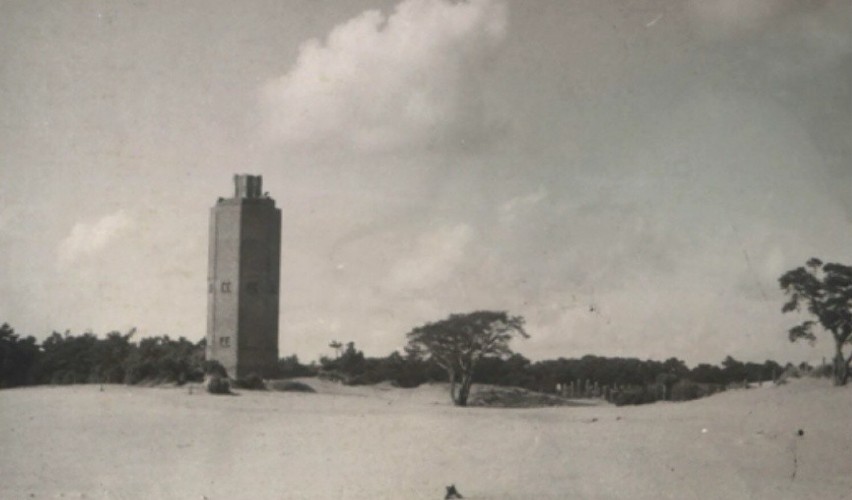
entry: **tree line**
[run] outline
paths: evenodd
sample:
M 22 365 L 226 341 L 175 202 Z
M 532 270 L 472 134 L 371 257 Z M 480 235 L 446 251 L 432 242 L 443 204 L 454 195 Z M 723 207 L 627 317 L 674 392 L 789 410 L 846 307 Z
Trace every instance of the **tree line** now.
M 532 361 L 517 352 L 504 357 L 492 356 L 480 358 L 471 376 L 471 383 L 518 387 L 539 392 L 556 393 L 561 385 L 595 383 L 601 386 L 640 387 L 662 383 L 672 383 L 682 380 L 725 387 L 776 380 L 786 371 L 794 368 L 798 371 L 811 371 L 812 367 L 805 362 L 797 366 L 770 360 L 760 363 L 738 360 L 728 355 L 719 365 L 702 363 L 690 369 L 681 359 L 672 358 L 662 361 L 633 358 L 588 355 L 578 358 L 561 358 L 550 360 Z M 395 352 L 384 358 L 367 358 L 350 342 L 343 353 L 337 358 L 322 357 L 319 365 L 297 365 L 298 359 L 294 356 L 287 358 L 289 366 L 299 366 L 299 376 L 309 376 L 313 374 L 352 385 L 371 384 L 386 381 L 401 387 L 413 387 L 426 382 L 451 382 L 449 374 L 438 363 L 421 359 L 410 353 L 402 354 Z
M 33 336 L 21 337 L 9 324 L 0 324 L 0 388 L 26 385 L 92 383 L 123 383 L 127 384 L 201 381 L 205 373 L 204 342 L 192 342 L 183 337 L 176 339 L 165 336 L 149 337 L 134 341 L 135 330 L 124 333 L 113 331 L 101 338 L 89 332 L 78 335 L 54 332 L 39 344 Z
M 403 354 L 395 352 L 384 358 L 368 358 L 351 343 L 331 342 L 335 357 L 322 357 L 319 363 L 303 364 L 293 355 L 278 361 L 276 377 L 320 376 L 351 384 L 369 384 L 386 381 L 402 387 L 412 387 L 428 381 L 448 381 L 454 404 L 465 406 L 473 382 L 520 387 L 543 392 L 563 391 L 570 384 L 572 394 L 578 386 L 587 393 L 591 383 L 596 393 L 601 385 L 607 388 L 642 387 L 645 392 L 650 385 L 663 388 L 666 396 L 685 381 L 691 383 L 690 392 L 700 395 L 708 393 L 693 384 L 707 384 L 716 386 L 773 380 L 786 368 L 771 359 L 763 363 L 741 362 L 729 356 L 719 365 L 701 364 L 691 369 L 675 357 L 661 362 L 634 358 L 611 358 L 589 355 L 576 359 L 560 359 L 532 362 L 509 349 L 509 342 L 515 337 L 528 338 L 522 317 L 494 311 L 477 311 L 458 314 L 414 328 L 406 336 L 408 341 Z M 5 322 L 0 328 L 0 388 L 35 384 L 176 382 L 201 381 L 206 373 L 222 374 L 224 368 L 204 360 L 205 340 L 194 343 L 182 337 L 174 339 L 164 335 L 133 341 L 134 332 L 110 332 L 102 339 L 91 333 L 79 335 L 53 333 L 40 344 L 31 336 L 21 337 Z M 781 311 L 785 313 L 806 310 L 812 317 L 788 330 L 789 341 L 805 340 L 814 343 L 820 330 L 830 333 L 836 347 L 831 371 L 836 385 L 845 385 L 849 379 L 852 354 L 844 351 L 852 342 L 852 267 L 811 258 L 804 266 L 787 272 L 779 278 L 779 285 L 788 298 Z M 644 401 L 645 396 L 640 393 L 636 400 Z
M 135 332 L 110 332 L 104 336 L 55 332 L 39 343 L 33 336 L 21 336 L 5 322 L 0 328 L 0 388 L 45 384 L 114 383 L 124 384 L 201 382 L 210 367 L 204 361 L 205 340 L 193 342 L 181 337 L 158 336 L 134 339 Z M 769 360 L 763 363 L 743 362 L 728 356 L 720 365 L 700 364 L 691 369 L 682 361 L 676 358 L 660 361 L 588 355 L 580 358 L 563 358 L 533 362 L 517 352 L 501 356 L 487 356 L 480 359 L 469 383 L 477 383 L 519 387 L 542 392 L 556 392 L 557 386 L 582 381 L 592 381 L 602 385 L 641 386 L 655 383 L 669 376 L 701 383 L 725 385 L 772 380 L 784 371 L 785 366 Z M 319 362 L 302 363 L 295 354 L 279 359 L 276 377 L 285 378 L 318 376 L 354 385 L 363 385 L 388 382 L 400 387 L 414 387 L 427 382 L 450 382 L 450 375 L 437 361 L 424 358 L 417 352 L 394 352 L 384 357 L 368 357 L 350 341 L 332 356 L 320 358 Z

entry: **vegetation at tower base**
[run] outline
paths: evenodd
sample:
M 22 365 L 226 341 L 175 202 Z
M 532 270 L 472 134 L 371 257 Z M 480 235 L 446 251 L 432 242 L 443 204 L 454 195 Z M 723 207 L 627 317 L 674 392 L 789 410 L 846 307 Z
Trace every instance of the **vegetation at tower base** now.
M 451 399 L 458 406 L 466 406 L 477 363 L 485 357 L 506 357 L 512 354 L 509 343 L 514 336 L 529 337 L 523 327 L 524 319 L 520 316 L 511 316 L 505 312 L 478 311 L 465 314 L 454 314 L 443 320 L 418 327 L 407 334 L 408 342 L 407 351 L 420 358 L 432 360 L 446 371 L 449 379 Z
M 834 383 L 839 386 L 848 384 L 852 354 L 846 356 L 843 349 L 848 345 L 852 345 L 852 267 L 835 263 L 823 263 L 820 259 L 812 258 L 803 266 L 787 272 L 779 278 L 779 285 L 787 293 L 788 301 L 783 305 L 782 312 L 786 313 L 800 310 L 802 305 L 818 321 L 806 320 L 790 329 L 788 335 L 791 342 L 803 339 L 812 344 L 816 342 L 815 329 L 818 323 L 823 329 L 831 334 L 835 344 L 835 354 L 833 363 Z
M 204 385 L 208 393 L 222 395 L 231 394 L 229 379 L 214 374 L 212 375 L 208 375 L 205 379 Z
M 246 376 L 235 380 L 234 383 L 235 387 L 242 389 L 251 390 L 265 390 L 266 386 L 263 379 L 259 374 L 255 373 L 251 373 Z

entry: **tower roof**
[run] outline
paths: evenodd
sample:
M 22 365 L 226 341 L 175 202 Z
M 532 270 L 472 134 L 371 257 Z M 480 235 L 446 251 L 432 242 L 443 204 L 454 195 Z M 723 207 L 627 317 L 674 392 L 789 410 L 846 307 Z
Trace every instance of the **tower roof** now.
M 235 191 L 234 198 L 262 198 L 262 176 L 258 175 L 239 174 L 234 175 Z

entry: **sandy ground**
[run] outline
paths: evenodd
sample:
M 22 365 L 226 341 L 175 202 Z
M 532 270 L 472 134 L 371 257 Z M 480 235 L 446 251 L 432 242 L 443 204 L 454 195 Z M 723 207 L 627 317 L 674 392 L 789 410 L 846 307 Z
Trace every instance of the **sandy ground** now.
M 442 499 L 445 486 L 454 483 L 467 499 L 823 499 L 852 499 L 852 388 L 833 389 L 827 381 L 799 380 L 784 386 L 732 391 L 691 403 L 661 403 L 639 407 L 590 406 L 531 409 L 453 408 L 442 387 L 430 386 L 407 390 L 383 386 L 349 388 L 318 382 L 319 394 L 241 391 L 237 396 L 190 395 L 186 388 L 134 388 L 119 386 L 42 387 L 0 391 L 0 498 L 221 499 Z

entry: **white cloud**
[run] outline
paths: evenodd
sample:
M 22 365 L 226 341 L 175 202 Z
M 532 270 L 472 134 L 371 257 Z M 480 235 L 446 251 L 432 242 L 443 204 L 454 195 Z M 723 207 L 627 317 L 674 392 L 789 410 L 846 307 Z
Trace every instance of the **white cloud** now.
M 440 0 L 404 0 L 389 16 L 372 9 L 334 28 L 323 41 L 312 39 L 302 44 L 296 63 L 286 75 L 267 84 L 263 93 L 270 133 L 275 139 L 291 145 L 309 146 L 327 143 L 370 152 L 393 150 L 399 148 L 420 148 L 481 140 L 488 128 L 480 76 L 488 59 L 505 36 L 507 21 L 503 0 L 470 0 L 459 2 Z
M 107 215 L 92 223 L 79 222 L 75 224 L 70 233 L 58 246 L 58 260 L 60 264 L 70 264 L 86 257 L 96 254 L 128 228 L 130 227 L 133 221 L 122 209 L 113 214 Z

